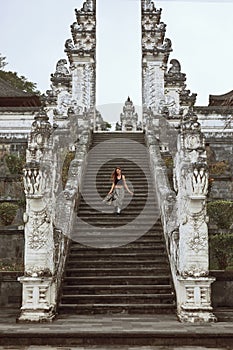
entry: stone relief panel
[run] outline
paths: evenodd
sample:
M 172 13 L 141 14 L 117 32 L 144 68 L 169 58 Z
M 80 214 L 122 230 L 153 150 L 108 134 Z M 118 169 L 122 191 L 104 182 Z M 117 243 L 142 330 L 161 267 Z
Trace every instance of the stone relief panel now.
M 49 235 L 48 235 L 50 227 L 50 217 L 47 212 L 46 209 L 42 209 L 44 210 L 31 212 L 32 216 L 28 223 L 30 227 L 30 231 L 29 232 L 27 241 L 29 249 L 38 250 L 45 246 Z

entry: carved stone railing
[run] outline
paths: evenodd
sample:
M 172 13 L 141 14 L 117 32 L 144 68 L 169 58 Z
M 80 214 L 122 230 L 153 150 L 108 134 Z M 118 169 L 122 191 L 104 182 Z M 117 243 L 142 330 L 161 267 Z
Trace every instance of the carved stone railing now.
M 147 128 L 146 135 L 147 146 L 149 151 L 151 168 L 160 209 L 161 217 L 165 238 L 177 300 L 177 314 L 180 320 L 184 322 L 209 322 L 217 320 L 212 312 L 211 301 L 211 283 L 215 280 L 209 276 L 208 233 L 206 210 L 206 197 L 208 186 L 208 176 L 206 160 L 204 138 L 202 133 L 196 116 L 190 112 L 182 118 L 180 130 L 177 141 L 177 150 L 175 158 L 174 173 L 174 187 L 175 191 L 171 190 L 166 172 L 166 168 L 160 154 L 159 142 L 156 138 L 157 130 Z
M 150 160 L 150 166 L 158 202 L 166 245 L 167 251 L 169 257 L 172 275 L 173 275 L 173 281 L 177 280 L 176 279 L 177 273 L 177 258 L 178 250 L 177 252 L 178 242 L 178 227 L 176 211 L 176 194 L 171 188 L 168 178 L 167 173 L 167 169 L 163 160 L 161 156 L 160 149 L 159 140 L 155 137 L 156 133 L 152 130 L 148 130 L 145 135 L 146 135 L 146 143 L 148 148 Z
M 25 268 L 24 275 L 18 279 L 23 284 L 23 299 L 19 321 L 29 321 L 33 322 L 50 321 L 55 317 L 59 290 L 67 254 L 72 227 L 75 206 L 77 202 L 82 182 L 82 175 L 85 168 L 85 161 L 90 141 L 91 127 L 78 127 L 79 119 L 83 119 L 82 115 L 78 116 L 73 114 L 69 117 L 69 121 L 66 128 L 63 128 L 63 122 L 56 124 L 55 129 L 50 124 L 46 113 L 43 109 L 35 117 L 30 133 L 26 158 L 26 165 L 24 169 L 24 186 L 26 198 L 26 211 L 24 215 L 25 227 Z M 75 156 L 69 167 L 68 179 L 63 190 L 62 183 L 62 172 L 65 156 L 70 149 L 75 150 Z

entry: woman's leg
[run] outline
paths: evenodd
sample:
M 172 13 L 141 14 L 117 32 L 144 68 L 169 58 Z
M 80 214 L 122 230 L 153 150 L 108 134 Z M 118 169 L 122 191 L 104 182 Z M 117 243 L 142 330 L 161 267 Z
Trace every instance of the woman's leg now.
M 124 194 L 124 187 L 120 188 L 115 189 L 117 190 L 117 194 L 116 205 L 117 209 L 116 209 L 118 214 L 120 214 L 121 211 L 123 206 Z

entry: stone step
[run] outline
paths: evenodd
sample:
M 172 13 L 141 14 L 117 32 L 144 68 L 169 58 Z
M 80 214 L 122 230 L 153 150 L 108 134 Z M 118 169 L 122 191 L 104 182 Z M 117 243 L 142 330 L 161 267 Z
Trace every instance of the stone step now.
M 65 295 L 69 294 L 73 294 L 74 290 L 76 294 L 93 294 L 97 295 L 108 294 L 115 294 L 120 293 L 125 294 L 125 293 L 129 294 L 133 293 L 137 294 L 138 293 L 149 294 L 158 293 L 156 294 L 165 293 L 171 293 L 172 291 L 171 285 L 135 285 L 115 285 L 111 286 L 103 285 L 83 285 L 77 284 L 79 285 L 64 285 L 63 290 Z
M 87 215 L 102 214 L 101 209 L 100 207 L 100 210 L 98 210 L 87 205 L 80 205 L 79 211 L 78 212 L 78 216 Z M 127 208 L 126 206 L 122 212 L 122 215 L 138 215 L 141 210 L 141 206 L 139 207 L 128 205 Z M 148 215 L 152 215 L 154 216 L 159 214 L 159 213 L 157 209 L 150 206 L 148 207 L 150 208 L 146 208 L 146 214 Z M 104 211 L 103 215 L 107 216 L 108 215 L 112 217 L 113 217 L 112 213 L 105 213 Z M 157 229 L 161 229 L 158 225 L 157 228 Z M 157 222 L 159 220 L 159 216 L 158 218 Z M 83 204 L 85 203 L 83 202 L 82 202 Z
M 130 215 L 130 214 L 123 216 L 124 214 L 123 209 L 120 215 L 113 214 L 114 216 L 113 218 L 109 217 L 107 217 L 101 213 L 99 215 L 97 214 L 92 214 L 92 216 L 91 217 L 87 215 L 80 214 L 79 216 L 82 220 L 87 221 L 91 225 L 96 225 L 100 226 L 104 225 L 104 226 L 106 230 L 109 226 L 112 227 L 116 227 L 114 226 L 119 225 L 121 226 L 133 221 L 135 218 L 136 220 L 137 215 Z M 140 224 L 141 228 L 146 225 L 147 225 L 147 222 L 142 222 L 148 218 L 144 215 L 143 217 Z M 148 217 L 149 220 L 152 217 Z M 140 215 L 140 212 L 137 214 Z
M 123 253 L 128 251 L 132 251 L 132 247 L 135 254 L 136 253 L 148 252 L 155 255 L 160 256 L 158 255 L 163 255 L 165 251 L 165 246 L 156 248 L 153 246 L 147 246 L 143 245 L 139 248 L 138 245 L 133 243 L 130 243 L 124 246 L 114 248 L 107 248 L 109 255 L 111 252 L 111 250 L 117 250 L 118 253 Z M 103 253 L 106 248 L 98 248 L 83 246 L 72 246 L 70 252 L 72 253 L 77 252 L 77 251 L 82 253 L 83 255 L 90 254 L 90 253 L 98 255 L 98 254 Z
M 164 284 L 166 285 L 171 283 L 171 278 L 169 274 L 165 274 L 167 275 L 153 276 L 155 275 L 141 276 L 142 275 L 136 276 L 122 276 L 124 275 L 118 276 L 98 276 L 76 277 L 65 276 L 63 281 L 67 284 L 72 285 L 77 284 L 84 285 L 82 284 L 95 285 L 120 285 L 118 284 L 125 285 L 142 285 L 140 284 L 149 285 L 159 284 L 158 285 Z
M 165 246 L 163 242 L 157 242 L 153 240 L 148 239 L 148 240 L 141 239 L 140 241 L 133 240 L 128 248 L 133 249 L 131 248 L 146 249 L 151 249 L 154 251 L 155 255 L 157 251 L 164 250 Z M 107 241 L 112 242 L 116 241 L 117 242 L 121 242 L 123 239 L 130 240 L 134 238 L 129 236 L 127 237 L 113 237 L 103 236 L 97 237 L 96 235 L 90 236 L 91 235 L 85 236 L 84 236 L 87 240 L 91 242 L 92 238 L 94 240 L 103 239 Z M 85 246 L 76 247 L 72 244 L 71 251 L 75 249 L 90 249 Z M 118 249 L 126 249 L 125 245 L 124 247 Z
M 133 143 L 126 137 L 138 138 L 138 135 L 121 134 L 121 140 L 118 139 L 119 134 L 93 134 L 92 150 L 97 145 L 95 153 L 89 152 L 87 160 L 87 167 L 82 190 L 83 197 L 80 198 L 77 222 L 74 226 L 72 237 L 77 241 L 71 243 L 65 271 L 59 309 L 61 313 L 85 314 L 134 313 L 151 314 L 174 312 L 175 308 L 175 299 L 171 282 L 171 275 L 166 250 L 161 223 L 158 219 L 160 215 L 153 190 L 153 183 L 150 175 L 149 158 L 146 147 L 132 147 Z M 105 197 L 111 186 L 110 175 L 117 165 L 121 166 L 128 182 L 133 185 L 134 197 L 125 197 L 127 205 L 119 215 L 114 214 L 114 207 L 102 202 L 101 198 Z M 85 195 L 91 197 L 91 203 L 85 203 Z M 93 185 L 98 192 L 100 197 L 93 195 Z M 107 143 L 101 145 L 101 141 L 112 139 Z M 144 134 L 141 134 L 141 143 L 144 144 Z M 127 159 L 118 156 L 121 151 Z M 103 248 L 94 248 L 98 246 Z
M 135 154 L 128 154 L 127 156 L 132 159 L 134 159 L 134 163 L 128 160 L 128 164 L 122 160 L 117 161 L 116 157 L 113 162 L 111 163 L 110 163 L 106 160 L 112 155 L 108 153 L 108 158 L 106 156 L 106 152 L 102 154 L 104 155 L 98 154 L 98 158 L 92 159 L 89 156 L 87 159 L 88 166 L 87 170 L 87 174 L 94 169 L 95 171 L 97 170 L 99 175 L 100 174 L 105 174 L 106 176 L 106 170 L 110 171 L 110 172 L 109 176 L 115 168 L 116 166 L 120 166 L 122 168 L 122 172 L 126 174 L 127 176 L 128 172 L 136 174 L 141 178 L 145 177 L 145 174 L 151 174 L 149 173 L 150 167 L 149 162 L 146 155 L 143 155 L 139 157 L 135 157 Z
M 109 314 L 113 313 L 113 314 L 117 313 L 118 314 L 122 313 L 135 314 L 166 314 L 175 312 L 175 305 L 171 304 L 144 304 L 146 303 L 140 304 L 109 304 L 105 303 L 101 304 L 95 304 L 89 303 L 91 304 L 84 304 L 80 305 L 76 304 L 60 304 L 59 307 L 60 313 L 67 314 L 71 313 L 74 314 Z
M 218 322 L 233 322 L 233 308 L 231 307 L 216 307 L 218 308 L 214 308 L 213 312 L 216 317 Z
M 92 277 L 97 276 L 95 277 L 102 276 L 119 276 L 122 274 L 126 276 L 139 276 L 147 274 L 152 275 L 158 276 L 163 275 L 167 273 L 169 273 L 168 267 L 160 267 L 162 266 L 154 267 L 149 267 L 145 266 L 141 267 L 123 267 L 115 268 L 117 267 L 105 268 L 89 268 L 91 267 L 87 268 L 76 267 L 72 268 L 68 266 L 66 269 L 66 276 L 68 277 L 72 277 L 87 276 L 85 277 L 94 276 Z
M 93 305 L 104 304 L 114 304 L 118 305 L 125 304 L 165 304 L 165 305 L 169 304 L 173 304 L 174 299 L 172 294 L 167 293 L 165 294 L 114 294 L 92 295 L 85 295 L 80 294 L 76 295 L 76 294 L 72 295 L 68 294 L 69 295 L 63 295 L 61 301 L 62 304 L 74 304 L 78 305 L 89 304 L 93 303 Z
M 120 215 L 116 214 L 111 214 L 115 217 L 111 220 L 105 220 L 107 225 L 109 221 L 109 226 L 103 226 L 105 219 L 101 220 L 99 225 L 97 225 L 97 219 L 89 221 L 90 225 L 82 224 L 85 222 L 89 223 L 87 218 L 86 222 L 82 215 L 77 218 L 77 226 L 78 227 L 74 226 L 74 230 L 82 237 L 82 234 L 86 235 L 90 233 L 96 235 L 96 237 L 103 237 L 105 236 L 114 238 L 115 237 L 127 237 L 131 238 L 135 237 L 135 241 L 145 235 L 149 236 L 153 236 L 153 232 L 155 237 L 163 237 L 163 233 L 161 231 L 155 232 L 155 229 L 153 227 L 153 222 L 157 218 L 151 218 L 147 221 L 143 220 L 144 217 L 140 218 L 140 214 L 132 216 L 128 216 L 124 219 L 120 217 L 123 216 L 123 210 Z M 110 225 L 112 222 L 112 227 Z
M 95 177 L 102 178 L 102 177 L 107 175 L 106 179 L 110 179 L 111 181 L 111 175 L 115 167 L 116 166 L 110 167 L 108 168 L 104 166 L 100 167 L 97 165 L 95 166 L 88 166 L 88 169 L 86 173 L 86 176 L 91 176 L 95 175 Z M 124 168 L 123 171 L 122 171 L 126 178 L 126 180 L 130 178 L 137 180 L 145 181 L 146 183 L 146 176 L 148 176 L 148 181 L 149 179 L 149 167 L 147 168 L 146 169 L 145 165 L 140 163 L 140 166 L 143 166 L 143 173 L 139 174 L 138 168 L 133 169 L 131 168 L 127 169 L 127 172 Z
M 132 238 L 135 237 L 135 233 L 137 237 L 137 238 L 146 237 L 152 236 L 158 238 L 162 238 L 162 241 L 164 236 L 162 231 L 157 231 L 157 233 L 153 227 L 152 226 L 146 234 L 142 235 L 142 228 L 143 226 L 137 229 L 135 228 L 132 233 L 131 230 L 124 229 L 124 227 L 120 230 L 117 231 L 117 236 L 120 237 L 120 236 Z M 102 229 L 100 228 L 93 228 L 96 229 L 96 235 L 103 236 L 103 237 L 107 236 L 107 237 L 111 235 L 113 238 L 116 234 L 115 228 Z M 86 228 L 86 227 L 82 229 L 82 232 L 79 232 L 79 237 L 83 237 L 87 235 L 90 231 L 90 227 Z M 120 219 L 120 216 L 116 216 L 119 217 Z
M 140 253 L 130 252 L 118 253 L 114 253 L 110 254 L 105 252 L 96 252 L 92 251 L 90 252 L 86 252 L 84 255 L 82 250 L 73 250 L 73 251 L 69 256 L 69 261 L 72 260 L 78 259 L 79 261 L 82 260 L 83 262 L 90 261 L 102 261 L 102 260 L 106 261 L 106 265 L 110 261 L 115 262 L 120 261 L 124 259 L 133 259 L 133 257 L 135 261 L 139 263 L 143 260 L 147 259 L 148 260 L 152 260 L 152 258 L 155 262 L 160 261 L 162 265 L 163 263 L 168 261 L 166 256 L 163 254 L 155 254 L 158 256 L 155 256 L 154 252 L 144 252 L 144 250 L 143 249 Z M 104 249 L 107 250 L 108 252 L 108 249 Z
M 127 236 L 123 238 L 125 238 L 128 240 L 136 243 L 137 242 L 139 243 L 138 247 L 144 246 L 148 245 L 150 247 L 155 244 L 156 244 L 157 248 L 156 247 L 155 251 L 162 249 L 160 248 L 164 248 L 164 243 L 162 238 L 161 237 L 157 237 L 149 236 L 145 239 L 146 238 L 142 237 L 136 241 L 135 240 L 135 236 Z M 121 241 L 123 237 L 112 237 L 110 240 L 107 234 L 106 236 L 101 236 L 101 239 L 108 241 L 117 241 L 115 242 Z M 91 239 L 95 239 L 96 238 L 95 236 L 91 237 L 86 235 L 79 235 L 78 237 L 82 239 L 87 238 L 87 240 L 91 242 Z M 82 249 L 84 248 L 77 246 L 79 245 L 72 244 L 72 247 L 76 247 L 77 250 L 79 248 Z
M 67 268 L 73 268 L 71 267 L 82 268 L 97 268 L 104 267 L 113 268 L 121 266 L 123 268 L 131 268 L 132 266 L 136 267 L 141 268 L 144 266 L 149 267 L 151 268 L 156 266 L 158 264 L 161 269 L 163 269 L 168 266 L 168 262 L 165 260 L 166 261 L 161 261 L 161 259 L 145 260 L 138 261 L 130 260 L 106 261 L 106 259 L 101 260 L 97 260 L 85 261 L 76 260 L 70 256 L 67 263 Z
M 155 255 L 161 252 L 165 252 L 165 245 L 161 243 L 154 244 L 154 241 L 144 241 L 142 240 L 141 242 L 133 241 L 129 243 L 130 247 L 128 245 L 117 248 L 120 251 L 118 252 L 122 252 L 126 249 L 134 249 L 136 253 L 146 249 L 148 252 L 148 250 L 152 250 L 153 251 Z M 92 236 L 84 236 L 86 242 L 90 242 L 94 241 L 103 240 L 106 242 L 113 242 L 120 243 L 124 240 L 129 240 L 129 241 L 133 238 L 128 237 L 122 238 L 124 237 L 97 237 L 94 235 Z M 73 251 L 82 250 L 86 250 L 90 251 L 91 248 L 89 248 L 85 246 L 79 246 L 81 247 L 76 246 L 72 246 L 70 252 L 72 253 Z
M 111 186 L 111 184 L 110 182 L 106 183 L 103 183 L 99 184 L 94 181 L 92 180 L 94 179 L 90 179 L 90 182 L 86 181 L 85 184 L 82 189 L 82 193 L 90 192 L 93 188 L 93 184 L 95 184 L 98 191 L 99 192 L 104 192 L 109 190 Z M 137 193 L 137 196 L 145 196 L 146 198 L 149 189 L 146 183 L 137 183 L 137 184 L 133 183 L 133 187 L 135 188 L 139 191 L 141 192 Z

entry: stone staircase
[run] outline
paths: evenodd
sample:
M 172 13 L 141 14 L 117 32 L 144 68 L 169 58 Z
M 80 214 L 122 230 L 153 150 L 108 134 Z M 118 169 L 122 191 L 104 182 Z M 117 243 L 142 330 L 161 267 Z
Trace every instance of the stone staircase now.
M 174 313 L 176 306 L 170 271 L 156 199 L 151 182 L 147 150 L 144 144 L 144 133 L 95 133 L 93 137 L 92 147 L 88 156 L 84 184 L 78 210 L 78 214 L 75 220 L 69 254 L 63 279 L 59 309 L 59 314 L 110 314 L 115 313 L 138 314 L 153 314 Z M 133 190 L 135 196 L 131 197 L 126 191 L 125 198 L 126 203 L 120 215 L 116 215 L 111 207 L 101 202 L 111 187 L 110 175 L 116 166 L 121 166 L 129 187 Z

